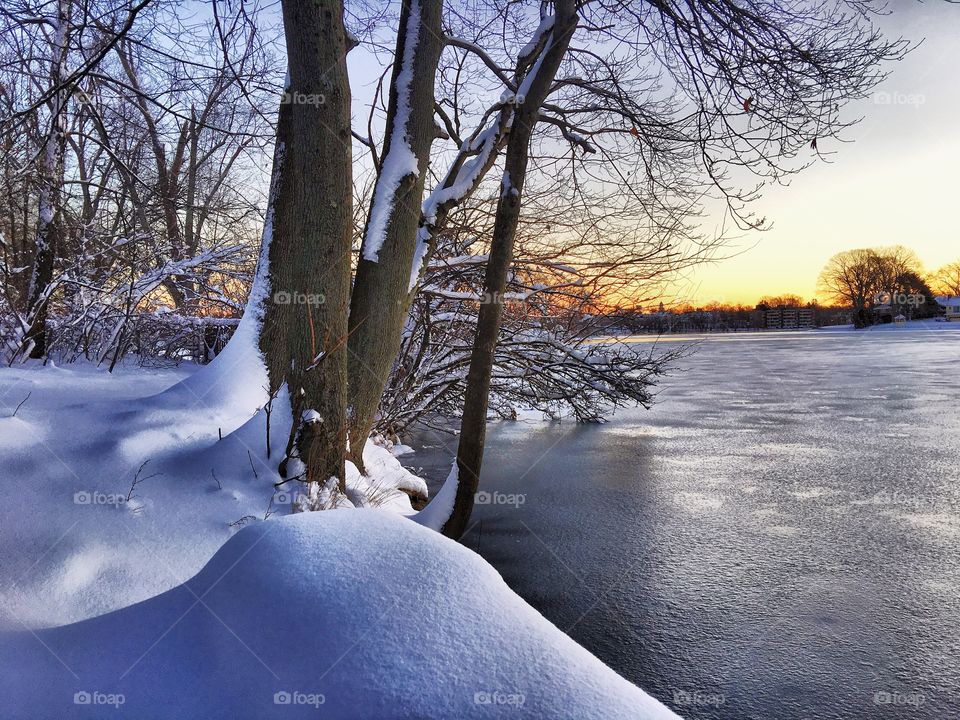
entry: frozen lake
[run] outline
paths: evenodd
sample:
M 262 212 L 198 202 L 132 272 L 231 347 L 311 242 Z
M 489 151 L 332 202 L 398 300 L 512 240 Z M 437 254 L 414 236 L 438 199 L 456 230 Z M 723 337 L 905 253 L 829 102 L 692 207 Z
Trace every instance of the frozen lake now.
M 516 422 L 493 426 L 481 486 L 492 502 L 476 506 L 474 526 L 465 541 L 496 566 L 515 590 L 601 659 L 688 718 L 773 720 L 960 717 L 960 332 L 939 331 L 789 333 L 711 336 L 663 386 L 654 410 L 621 412 L 605 427 Z M 443 475 L 449 451 L 438 446 L 412 457 L 431 474 Z

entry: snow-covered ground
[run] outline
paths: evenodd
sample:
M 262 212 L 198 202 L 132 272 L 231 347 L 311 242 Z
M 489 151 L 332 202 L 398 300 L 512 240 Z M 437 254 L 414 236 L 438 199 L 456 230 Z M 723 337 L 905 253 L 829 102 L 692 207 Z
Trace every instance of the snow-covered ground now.
M 240 527 L 290 512 L 295 489 L 274 488 L 289 426 L 279 405 L 272 414 L 271 457 L 267 458 L 266 413 L 261 412 L 241 425 L 235 412 L 188 382 L 201 375 L 187 370 L 148 370 L 125 368 L 112 375 L 84 364 L 61 368 L 33 364 L 0 370 L 0 579 L 0 628 L 35 628 L 77 621 L 143 600 L 173 587 L 193 575 Z M 370 445 L 364 455 L 384 486 L 376 502 L 411 514 L 410 498 L 394 486 L 425 492 L 422 481 L 404 470 L 387 450 Z
M 506 586 L 494 569 L 468 549 L 394 513 L 376 509 L 304 513 L 262 523 L 239 532 L 192 580 L 148 601 L 81 623 L 32 633 L 4 633 L 0 638 L 0 686 L 5 718 L 124 717 L 181 720 L 185 718 L 486 718 L 491 717 L 669 719 L 677 716 L 613 672 L 544 619 Z
M 271 411 L 270 460 L 267 456 L 266 411 L 242 421 L 260 390 L 238 398 L 217 385 L 224 371 L 120 369 L 112 375 L 90 366 L 53 367 L 30 364 L 0 371 L 0 718 L 252 718 L 321 716 L 339 718 L 578 717 L 666 718 L 675 716 L 574 643 L 507 588 L 496 571 L 474 553 L 403 516 L 414 514 L 406 490 L 425 493 L 424 482 L 403 468 L 388 450 L 368 443 L 364 460 L 374 478 L 367 482 L 348 466 L 348 485 L 376 498 L 377 509 L 291 514 L 293 490 L 273 488 L 288 429 L 281 396 Z

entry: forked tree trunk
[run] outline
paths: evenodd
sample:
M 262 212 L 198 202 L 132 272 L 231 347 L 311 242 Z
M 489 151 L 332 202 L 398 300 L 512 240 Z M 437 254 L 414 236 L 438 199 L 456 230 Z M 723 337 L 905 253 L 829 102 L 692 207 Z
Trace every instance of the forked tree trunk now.
M 503 310 L 502 302 L 511 263 L 525 180 L 531 136 L 537 121 L 540 108 L 548 94 L 577 23 L 574 0 L 558 0 L 554 25 L 541 59 L 531 69 L 527 78 L 520 86 L 518 103 L 513 120 L 505 156 L 505 167 L 486 270 L 484 299 L 480 306 L 477 329 L 467 379 L 464 408 L 457 455 L 457 485 L 453 509 L 441 532 L 450 537 L 458 538 L 465 532 L 472 510 L 478 485 L 484 448 L 489 391 L 494 358 Z
M 364 235 L 350 304 L 349 329 L 350 457 L 362 469 L 362 450 L 371 430 L 381 397 L 398 352 L 412 294 L 410 290 L 412 265 L 417 239 L 424 185 L 431 145 L 436 133 L 434 118 L 434 87 L 436 70 L 444 43 L 441 25 L 442 0 L 412 0 L 402 5 L 389 102 L 386 137 L 381 166 Z
M 349 85 L 346 66 L 347 38 L 343 22 L 343 0 L 283 0 L 282 7 L 289 71 L 288 90 L 279 115 L 272 198 L 266 234 L 270 296 L 266 298 L 260 344 L 266 360 L 271 394 L 287 384 L 294 420 L 281 472 L 303 481 L 324 483 L 334 477 L 343 490 L 346 437 L 347 359 L 346 344 L 352 224 L 352 164 Z
M 39 183 L 38 216 L 35 238 L 35 256 L 28 292 L 27 327 L 21 349 L 28 349 L 30 358 L 44 358 L 48 349 L 46 326 L 55 255 L 63 240 L 62 198 L 64 177 L 64 160 L 66 141 L 66 121 L 65 117 L 68 92 L 63 83 L 66 68 L 71 7 L 71 0 L 59 0 L 57 7 L 57 25 L 53 32 L 51 43 L 51 57 L 50 84 L 55 90 L 51 99 L 51 125 L 39 160 L 38 175 Z

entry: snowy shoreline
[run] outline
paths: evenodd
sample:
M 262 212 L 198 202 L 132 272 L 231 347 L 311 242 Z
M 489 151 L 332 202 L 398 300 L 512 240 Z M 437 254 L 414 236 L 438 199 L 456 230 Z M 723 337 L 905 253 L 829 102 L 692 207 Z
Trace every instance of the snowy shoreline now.
M 112 374 L 84 364 L 64 368 L 31 364 L 0 370 L 0 501 L 0 575 L 4 579 L 0 620 L 0 686 L 9 718 L 126 717 L 143 718 L 390 717 L 483 717 L 670 718 L 676 716 L 580 647 L 511 591 L 496 571 L 472 551 L 413 521 L 409 494 L 425 494 L 426 486 L 395 459 L 405 449 L 368 445 L 364 458 L 373 480 L 348 472 L 348 485 L 376 497 L 378 508 L 288 515 L 295 493 L 273 487 L 286 429 L 274 427 L 267 459 L 264 412 L 238 425 L 216 400 L 179 407 L 170 396 L 199 386 L 200 374 L 187 368 L 164 371 L 125 367 Z M 41 508 L 43 523 L 23 523 Z

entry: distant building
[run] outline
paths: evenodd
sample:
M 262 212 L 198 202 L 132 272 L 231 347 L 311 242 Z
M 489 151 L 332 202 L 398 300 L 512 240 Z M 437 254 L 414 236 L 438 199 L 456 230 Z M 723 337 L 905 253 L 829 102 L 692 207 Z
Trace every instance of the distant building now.
M 812 308 L 806 307 L 785 306 L 781 307 L 768 307 L 761 305 L 756 307 L 760 327 L 768 329 L 809 329 L 815 326 L 814 312 Z
M 934 299 L 944 310 L 944 314 L 947 320 L 960 320 L 960 296 L 939 296 Z

